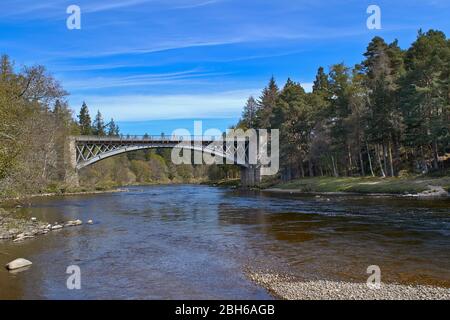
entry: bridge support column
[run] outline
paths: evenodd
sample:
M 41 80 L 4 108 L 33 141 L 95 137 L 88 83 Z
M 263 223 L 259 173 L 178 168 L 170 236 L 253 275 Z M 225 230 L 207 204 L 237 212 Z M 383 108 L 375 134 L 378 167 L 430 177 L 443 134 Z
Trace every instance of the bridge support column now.
M 76 141 L 74 137 L 69 137 L 66 143 L 65 150 L 65 173 L 64 178 L 65 184 L 69 187 L 79 187 L 79 182 L 78 173 L 76 167 L 77 166 Z
M 251 187 L 260 186 L 259 185 L 261 181 L 261 168 L 256 166 L 252 166 L 246 167 L 241 167 L 241 183 L 242 187 L 247 188 Z

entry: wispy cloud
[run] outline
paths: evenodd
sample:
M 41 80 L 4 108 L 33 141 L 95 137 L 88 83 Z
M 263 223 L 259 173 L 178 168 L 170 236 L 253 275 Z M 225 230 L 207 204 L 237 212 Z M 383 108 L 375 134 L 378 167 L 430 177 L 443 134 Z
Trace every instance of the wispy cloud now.
M 84 100 L 92 110 L 101 109 L 106 119 L 112 117 L 120 121 L 159 120 L 164 119 L 197 118 L 223 118 L 239 116 L 247 98 L 251 95 L 259 95 L 259 89 L 242 90 L 207 94 L 190 95 L 186 94 L 182 95 L 138 95 L 106 96 L 74 96 L 70 98 L 71 105 L 77 109 Z
M 106 11 L 123 8 L 137 6 L 137 5 L 141 5 L 146 3 L 155 2 L 155 0 L 110 0 L 108 1 L 100 1 L 102 2 L 91 1 L 91 3 L 84 7 L 83 8 L 84 12 L 92 13 Z
M 181 5 L 173 7 L 172 9 L 190 9 L 207 6 L 210 5 L 219 3 L 224 1 L 226 0 L 210 0 L 208 1 L 201 1 L 195 2 L 188 4 Z
M 148 86 L 153 85 L 167 85 L 184 81 L 191 81 L 194 79 L 224 75 L 229 73 L 206 72 L 198 70 L 187 70 L 189 71 L 155 74 L 145 74 L 125 76 L 98 77 L 90 78 L 85 78 L 78 80 L 71 80 L 63 81 L 66 87 L 72 90 L 82 90 L 87 89 L 91 90 L 108 88 Z

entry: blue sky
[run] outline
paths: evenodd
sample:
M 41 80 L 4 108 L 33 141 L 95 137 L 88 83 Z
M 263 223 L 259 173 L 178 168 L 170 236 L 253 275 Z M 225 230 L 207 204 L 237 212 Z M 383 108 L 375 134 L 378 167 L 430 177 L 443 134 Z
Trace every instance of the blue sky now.
M 236 121 L 248 96 L 258 94 L 273 74 L 281 87 L 289 76 L 309 90 L 318 66 L 327 67 L 334 63 L 343 62 L 352 65 L 362 60 L 362 54 L 371 38 L 379 35 L 390 41 L 398 37 L 401 47 L 406 47 L 415 39 L 418 28 L 434 28 L 449 33 L 450 0 L 371 1 L 359 0 L 349 1 L 317 0 L 142 0 L 2 0 L 0 6 L 0 52 L 9 54 L 19 69 L 21 65 L 44 64 L 71 94 L 68 99 L 72 108 L 77 112 L 85 100 L 93 113 L 99 108 L 107 119 L 113 117 L 122 124 L 122 128 L 133 134 L 163 130 L 169 119 L 214 119 L 214 125 L 224 127 Z M 366 28 L 367 8 L 371 3 L 380 6 L 382 14 L 382 30 L 370 30 Z M 81 8 L 81 30 L 68 30 L 66 26 L 66 8 L 73 3 Z M 143 121 L 160 120 L 157 128 L 146 130 Z M 132 126 L 138 120 L 140 125 Z

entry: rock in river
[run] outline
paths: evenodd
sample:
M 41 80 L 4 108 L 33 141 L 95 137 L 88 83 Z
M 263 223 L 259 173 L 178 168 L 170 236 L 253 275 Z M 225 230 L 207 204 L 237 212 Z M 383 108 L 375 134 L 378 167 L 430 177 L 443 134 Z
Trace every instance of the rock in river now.
M 9 262 L 6 266 L 6 268 L 9 270 L 14 270 L 32 265 L 32 262 L 22 258 L 19 258 L 11 262 Z

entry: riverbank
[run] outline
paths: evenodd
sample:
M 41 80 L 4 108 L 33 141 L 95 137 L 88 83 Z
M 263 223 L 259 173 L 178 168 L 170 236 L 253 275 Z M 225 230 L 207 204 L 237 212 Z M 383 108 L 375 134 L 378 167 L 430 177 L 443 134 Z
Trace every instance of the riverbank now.
M 56 222 L 52 224 L 44 221 L 38 221 L 35 217 L 31 217 L 28 219 L 18 217 L 15 211 L 7 211 L 4 209 L 0 208 L 0 240 L 11 240 L 15 242 L 19 242 L 36 237 L 36 236 L 46 234 L 51 231 L 69 227 L 79 226 L 83 224 L 82 220 L 72 220 L 64 222 Z M 93 224 L 92 219 L 87 224 Z
M 51 224 L 45 221 L 39 221 L 35 218 L 31 217 L 28 220 L 17 216 L 16 210 L 22 208 L 22 206 L 31 206 L 31 200 L 35 198 L 41 198 L 66 196 L 91 195 L 125 192 L 129 189 L 121 188 L 116 188 L 100 190 L 96 189 L 83 189 L 79 188 L 66 192 L 55 192 L 35 194 L 25 195 L 0 199 L 0 204 L 4 208 L 0 207 L 0 240 L 11 240 L 17 242 L 36 237 L 36 236 L 45 234 L 51 231 L 73 226 L 81 225 L 82 221 L 78 220 L 74 221 L 70 221 Z
M 343 282 L 323 280 L 314 280 L 308 281 L 297 279 L 292 276 L 288 276 L 272 273 L 249 273 L 248 276 L 252 281 L 266 289 L 277 298 L 287 300 L 450 300 L 450 289 L 438 287 L 418 285 L 381 284 L 380 289 L 372 289 L 368 287 L 366 283 L 361 283 Z
M 35 219 L 28 219 L 19 218 L 15 216 L 15 212 L 7 211 L 1 208 L 0 209 L 0 240 L 4 240 L 23 239 L 30 238 L 34 237 L 42 231 L 46 229 L 47 223 L 43 222 L 36 221 Z
M 125 192 L 128 190 L 125 188 L 121 188 L 115 187 L 115 188 L 100 190 L 89 190 L 84 189 L 84 191 L 77 191 L 75 190 L 67 192 L 54 192 L 34 194 L 16 196 L 12 197 L 8 197 L 0 198 L 0 204 L 10 204 L 26 202 L 31 199 L 36 198 L 54 197 L 61 196 L 66 196 L 89 195 L 94 195 L 98 194 L 111 193 Z
M 349 193 L 371 195 L 369 194 L 418 197 L 422 198 L 439 197 L 448 197 L 450 189 L 450 177 L 442 177 L 438 178 L 424 177 L 393 178 L 359 177 L 344 177 L 340 178 L 328 177 L 315 177 L 311 178 L 304 178 L 273 186 L 263 191 L 270 192 L 295 194 L 293 193 L 304 194 L 347 194 Z

